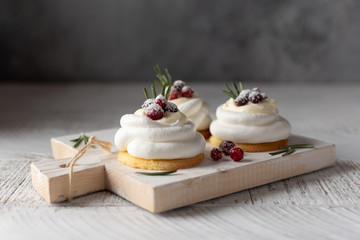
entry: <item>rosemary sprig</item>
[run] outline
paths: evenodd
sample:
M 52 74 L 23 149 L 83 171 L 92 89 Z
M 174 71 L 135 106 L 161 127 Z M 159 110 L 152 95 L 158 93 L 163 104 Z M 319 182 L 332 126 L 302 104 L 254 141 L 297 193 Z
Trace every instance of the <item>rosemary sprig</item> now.
M 237 86 L 233 81 L 232 84 L 238 96 L 240 93 L 240 92 L 237 87 Z
M 172 78 L 170 74 L 169 73 L 167 68 L 165 68 L 166 77 L 170 86 L 172 85 Z
M 228 90 L 224 90 L 221 92 L 229 96 L 234 99 L 236 99 L 236 98 L 240 93 L 243 89 L 243 86 L 241 82 L 239 82 L 239 88 L 237 87 L 237 83 L 236 85 L 233 81 L 231 82 L 233 89 L 234 87 L 234 90 L 230 88 L 228 84 L 226 83 L 224 83 L 227 89 Z
M 151 98 L 149 93 L 148 92 L 146 88 L 144 88 L 143 92 L 144 90 L 144 94 L 146 98 L 146 99 L 150 99 Z
M 151 85 L 151 89 L 153 97 L 154 98 L 156 98 L 157 94 L 156 95 L 156 90 L 154 84 Z
M 244 90 L 242 82 L 239 82 L 239 86 L 240 92 Z
M 155 172 L 135 172 L 138 174 L 153 176 L 160 175 L 167 175 L 177 172 L 177 170 L 168 170 L 170 171 Z
M 290 145 L 283 147 L 279 148 L 283 150 L 281 150 L 274 152 L 270 152 L 269 155 L 273 156 L 275 155 L 282 154 L 282 156 L 286 156 L 291 154 L 295 152 L 296 149 L 310 148 L 314 148 L 315 147 L 314 144 L 296 144 L 294 145 Z
M 84 144 L 88 144 L 87 143 L 89 139 L 89 137 L 87 136 L 82 132 L 79 137 L 75 139 L 72 139 L 69 141 L 73 142 L 74 142 L 74 143 L 73 147 L 76 148 L 82 143 L 80 142 L 84 142 Z

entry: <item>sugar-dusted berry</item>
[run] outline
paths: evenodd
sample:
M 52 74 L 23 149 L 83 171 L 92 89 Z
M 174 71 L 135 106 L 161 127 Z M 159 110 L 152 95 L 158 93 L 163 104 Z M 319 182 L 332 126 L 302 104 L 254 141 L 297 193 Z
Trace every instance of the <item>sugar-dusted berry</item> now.
M 165 111 L 172 112 L 177 112 L 179 111 L 177 105 L 171 102 L 167 102 L 165 107 Z
M 166 106 L 166 102 L 167 102 L 164 96 L 160 94 L 161 95 L 158 95 L 155 99 L 155 103 L 159 105 L 163 108 Z
M 238 162 L 242 160 L 244 155 L 244 151 L 239 147 L 235 147 L 230 150 L 230 156 L 233 161 Z
M 210 155 L 211 155 L 212 160 L 217 161 L 219 161 L 222 157 L 222 151 L 218 148 L 213 148 L 211 151 Z
M 249 101 L 245 98 L 241 98 L 239 95 L 235 100 L 235 105 L 238 106 L 242 106 L 247 104 L 248 102 Z
M 228 156 L 230 152 L 231 149 L 236 146 L 234 142 L 225 140 L 226 141 L 222 141 L 219 146 L 219 147 L 222 151 L 224 154 L 224 155 Z
M 145 108 L 154 103 L 155 103 L 155 99 L 151 98 L 148 99 L 143 103 L 141 107 L 144 108 Z
M 255 103 L 260 103 L 263 99 L 263 98 L 260 92 L 254 91 L 252 91 L 249 95 L 249 101 L 252 101 L 250 102 L 257 104 Z
M 188 86 L 184 86 L 181 91 L 181 95 L 184 97 L 189 98 L 191 98 L 193 94 L 193 90 Z
M 173 86 L 177 91 L 181 92 L 182 88 L 185 86 L 185 82 L 181 80 L 176 80 L 173 84 Z
M 173 86 L 172 85 L 169 96 L 169 100 L 172 100 L 178 98 L 180 94 L 178 90 Z
M 150 104 L 147 108 L 146 106 L 145 111 L 146 116 L 153 120 L 157 120 L 161 119 L 164 115 L 164 111 L 162 107 L 159 105 L 155 103 L 152 104 Z

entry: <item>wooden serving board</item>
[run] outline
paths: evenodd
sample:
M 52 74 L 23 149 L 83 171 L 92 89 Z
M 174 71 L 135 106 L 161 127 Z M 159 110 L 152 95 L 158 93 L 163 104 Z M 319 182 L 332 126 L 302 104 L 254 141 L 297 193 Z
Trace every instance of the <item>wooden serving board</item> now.
M 316 145 L 314 149 L 300 149 L 290 155 L 283 157 L 281 155 L 271 156 L 267 152 L 261 153 L 245 153 L 244 159 L 240 162 L 234 162 L 227 156 L 218 162 L 212 161 L 209 153 L 212 147 L 208 142 L 205 151 L 205 158 L 202 163 L 192 168 L 179 170 L 174 174 L 163 176 L 147 176 L 136 173 L 144 170 L 135 169 L 122 165 L 116 160 L 117 156 L 116 149 L 112 149 L 113 153 L 109 154 L 98 148 L 92 150 L 79 160 L 74 168 L 72 191 L 74 197 L 102 190 L 108 190 L 151 212 L 157 213 L 199 202 L 276 181 L 317 170 L 334 165 L 335 159 L 335 145 L 314 139 L 300 136 L 290 136 L 289 144 L 307 143 Z M 69 168 L 62 167 L 69 159 L 52 159 L 47 161 L 33 163 L 31 166 L 33 186 L 43 197 L 47 201 L 51 203 L 64 201 L 68 199 L 69 183 Z M 79 150 L 72 149 L 70 139 L 76 138 L 79 134 L 51 139 L 54 158 L 70 157 Z M 113 137 L 117 129 L 111 129 L 89 133 L 86 135 L 96 135 L 99 139 L 113 142 Z

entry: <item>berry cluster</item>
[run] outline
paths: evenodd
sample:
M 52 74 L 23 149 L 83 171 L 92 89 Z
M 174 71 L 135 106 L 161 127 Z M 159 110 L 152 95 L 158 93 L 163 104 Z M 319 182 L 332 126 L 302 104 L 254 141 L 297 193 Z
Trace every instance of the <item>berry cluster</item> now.
M 178 110 L 177 106 L 174 103 L 168 102 L 162 94 L 161 94 L 154 98 L 150 98 L 145 101 L 142 106 L 145 110 L 145 112 L 146 116 L 153 120 L 157 120 L 161 119 L 164 115 L 166 111 L 171 112 L 177 112 Z
M 238 162 L 242 160 L 244 155 L 244 154 L 243 150 L 239 147 L 236 147 L 235 143 L 231 141 L 222 141 L 219 146 L 219 148 L 213 148 L 211 151 L 211 156 L 212 160 L 217 161 L 218 161 L 222 158 L 223 154 L 226 156 L 230 156 L 233 161 Z
M 188 86 L 181 80 L 176 80 L 171 87 L 169 98 L 169 100 L 171 100 L 175 99 L 179 97 L 182 97 L 191 98 L 193 94 L 193 90 Z
M 261 92 L 258 88 L 253 88 L 252 90 L 246 89 L 241 91 L 239 95 L 235 98 L 235 105 L 237 106 L 241 106 L 245 105 L 249 102 L 251 102 L 255 104 L 262 102 L 262 100 L 266 99 L 267 98 L 266 94 Z

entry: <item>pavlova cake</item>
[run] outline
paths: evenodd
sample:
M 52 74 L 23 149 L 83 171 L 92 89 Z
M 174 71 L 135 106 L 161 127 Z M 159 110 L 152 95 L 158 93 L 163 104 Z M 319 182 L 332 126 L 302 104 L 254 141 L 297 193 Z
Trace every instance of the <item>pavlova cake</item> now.
M 209 140 L 214 146 L 218 146 L 224 140 L 230 140 L 240 147 L 246 152 L 259 152 L 276 150 L 283 146 L 286 146 L 290 135 L 291 129 L 289 122 L 279 115 L 277 108 L 277 104 L 276 100 L 268 97 L 257 88 L 249 89 L 243 89 L 242 84 L 237 85 L 232 83 L 234 91 L 226 84 L 227 90 L 222 92 L 230 96 L 229 100 L 217 108 L 216 113 L 217 119 L 210 124 L 210 131 L 212 135 Z
M 206 139 L 210 137 L 209 126 L 212 120 L 209 113 L 209 107 L 207 103 L 199 97 L 199 94 L 189 86 L 182 80 L 177 80 L 173 82 L 169 72 L 165 68 L 165 74 L 163 74 L 159 66 L 156 64 L 155 69 L 159 81 L 161 81 L 157 83 L 167 88 L 170 87 L 169 101 L 176 104 L 181 112 L 186 115 L 187 118 L 195 124 L 196 130 L 200 132 Z
M 115 144 L 120 151 L 118 157 L 118 161 L 125 165 L 135 168 L 158 170 L 172 170 L 191 167 L 196 165 L 202 161 L 204 157 L 205 140 L 203 136 L 197 132 L 195 126 L 178 108 L 175 104 L 167 101 L 170 92 L 170 88 L 165 94 L 163 87 L 162 94 L 157 95 L 153 84 L 152 88 L 153 98 L 150 98 L 149 94 L 145 88 L 144 91 L 147 98 L 142 107 L 133 114 L 127 114 L 121 117 L 120 122 L 121 127 L 117 132 L 115 136 Z

